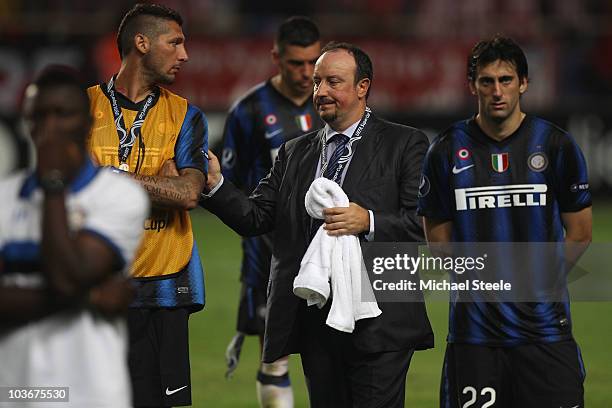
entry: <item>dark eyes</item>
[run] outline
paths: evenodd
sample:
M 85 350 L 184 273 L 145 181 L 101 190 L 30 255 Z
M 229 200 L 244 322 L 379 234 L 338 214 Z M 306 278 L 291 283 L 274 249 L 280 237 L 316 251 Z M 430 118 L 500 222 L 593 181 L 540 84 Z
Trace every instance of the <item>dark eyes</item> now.
M 507 77 L 503 77 L 499 78 L 499 83 L 506 85 L 510 84 L 512 82 L 513 78 L 514 77 L 509 76 Z M 481 78 L 480 81 L 481 84 L 486 86 L 493 85 L 495 81 L 491 78 Z
M 26 120 L 31 122 L 44 120 L 48 116 L 54 116 L 63 119 L 72 117 L 77 115 L 81 112 L 77 109 L 61 108 L 59 107 L 54 109 L 47 109 L 35 110 L 25 117 Z
M 339 84 L 341 82 L 339 79 L 335 78 L 329 78 L 328 80 L 327 78 L 327 83 L 332 86 Z M 321 82 L 321 79 L 319 78 L 313 78 L 313 82 L 315 86 L 319 86 Z

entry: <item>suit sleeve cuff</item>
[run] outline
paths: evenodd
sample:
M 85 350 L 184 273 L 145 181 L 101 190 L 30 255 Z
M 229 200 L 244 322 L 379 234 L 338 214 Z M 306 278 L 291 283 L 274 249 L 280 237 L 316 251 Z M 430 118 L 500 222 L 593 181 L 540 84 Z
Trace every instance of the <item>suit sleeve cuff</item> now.
M 217 185 L 207 193 L 202 193 L 201 196 L 202 199 L 207 199 L 212 197 L 220 188 L 223 185 L 224 179 L 223 175 L 221 175 L 221 179 Z
M 372 210 L 368 210 L 369 216 L 369 222 L 370 226 L 369 228 L 369 232 L 366 236 L 365 234 L 365 240 L 369 241 L 373 241 L 374 239 L 374 215 Z

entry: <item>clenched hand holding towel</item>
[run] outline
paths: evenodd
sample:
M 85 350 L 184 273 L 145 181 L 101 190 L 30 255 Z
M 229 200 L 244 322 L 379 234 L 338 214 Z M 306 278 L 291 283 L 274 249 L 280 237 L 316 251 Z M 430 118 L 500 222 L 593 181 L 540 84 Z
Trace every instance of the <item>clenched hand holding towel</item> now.
M 321 225 L 314 237 L 301 262 L 299 273 L 294 281 L 293 290 L 295 295 L 307 300 L 308 306 L 316 305 L 322 309 L 332 293 L 332 305 L 326 321 L 327 325 L 340 331 L 352 333 L 357 320 L 376 317 L 382 313 L 377 304 L 367 275 L 358 238 L 354 235 L 337 236 L 329 236 Z M 312 218 L 323 219 L 323 209 L 334 207 L 349 207 L 349 199 L 338 184 L 326 178 L 321 177 L 314 180 L 305 197 L 305 208 Z M 370 302 L 362 301 L 362 289 L 364 298 L 374 300 Z

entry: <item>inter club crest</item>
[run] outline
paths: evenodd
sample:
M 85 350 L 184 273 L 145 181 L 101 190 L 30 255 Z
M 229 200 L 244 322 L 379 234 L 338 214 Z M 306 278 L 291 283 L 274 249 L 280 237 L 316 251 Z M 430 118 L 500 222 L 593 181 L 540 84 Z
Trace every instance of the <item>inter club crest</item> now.
M 546 155 L 542 152 L 537 152 L 530 155 L 528 159 L 528 166 L 532 171 L 537 172 L 542 172 L 547 168 L 548 164 L 548 160 Z
M 493 168 L 496 172 L 501 173 L 505 172 L 508 168 L 509 164 L 509 157 L 508 153 L 501 153 L 497 154 L 493 154 L 491 155 L 492 165 Z
M 312 119 L 310 114 L 302 114 L 304 115 L 299 115 L 295 117 L 297 123 L 300 128 L 303 132 L 305 132 L 309 131 L 312 127 Z

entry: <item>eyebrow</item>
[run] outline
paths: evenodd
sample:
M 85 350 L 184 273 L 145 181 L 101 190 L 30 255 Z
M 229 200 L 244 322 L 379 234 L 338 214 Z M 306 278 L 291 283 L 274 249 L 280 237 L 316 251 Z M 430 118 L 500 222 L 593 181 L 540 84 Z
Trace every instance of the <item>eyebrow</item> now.
M 309 60 L 307 59 L 290 59 L 289 58 L 288 63 L 294 64 L 298 64 L 315 63 L 316 61 L 316 59 Z
M 493 80 L 497 78 L 498 79 L 511 79 L 517 76 L 513 74 L 504 74 L 502 75 L 497 76 L 491 75 L 483 75 L 478 77 L 477 80 Z

